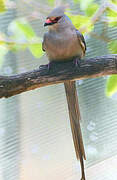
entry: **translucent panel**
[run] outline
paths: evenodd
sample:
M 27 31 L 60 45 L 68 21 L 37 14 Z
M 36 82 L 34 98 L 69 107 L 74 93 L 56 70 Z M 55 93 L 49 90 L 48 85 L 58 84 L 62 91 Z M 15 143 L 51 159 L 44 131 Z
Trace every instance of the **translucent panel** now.
M 63 83 L 38 89 L 15 96 L 8 99 L 2 99 L 0 102 L 0 160 L 0 180 L 60 180 L 75 180 L 80 178 L 80 165 L 76 158 L 72 137 L 66 99 Z M 117 157 L 117 120 L 117 101 L 116 96 L 109 98 L 106 97 L 105 92 L 106 81 L 108 77 L 100 77 L 102 78 L 89 79 L 77 81 L 77 87 L 82 119 L 81 123 L 84 142 L 87 160 L 85 162 L 87 179 L 94 180 L 111 180 L 117 179 L 116 163 Z M 8 40 L 11 36 L 9 29 L 10 24 L 15 19 L 25 17 L 33 28 L 37 36 L 41 38 L 46 30 L 43 26 L 43 24 L 48 13 L 52 8 L 47 1 L 35 0 L 26 1 L 22 0 L 8 1 L 11 6 L 5 13 L 0 14 L 0 32 L 7 36 Z M 1 74 L 8 75 L 24 72 L 38 68 L 40 64 L 46 64 L 48 61 L 45 55 L 40 58 L 35 58 L 28 48 L 21 51 L 10 51 L 5 55 L 2 66 L 0 68 Z M 86 57 L 92 57 L 109 53 L 107 47 L 107 42 L 90 35 L 85 36 L 87 44 L 87 52 Z M 117 29 L 105 27 L 105 26 L 101 21 L 96 23 L 94 31 L 99 36 L 103 31 L 107 37 L 115 39 L 116 37 Z M 64 3 L 69 3 L 72 12 L 74 13 L 78 12 L 78 7 L 70 0 L 68 1 L 60 1 Z

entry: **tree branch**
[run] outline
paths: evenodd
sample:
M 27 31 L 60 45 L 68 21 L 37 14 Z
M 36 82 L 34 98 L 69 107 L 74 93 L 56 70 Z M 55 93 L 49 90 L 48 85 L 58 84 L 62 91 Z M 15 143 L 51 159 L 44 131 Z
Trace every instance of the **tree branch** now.
M 75 80 L 88 78 L 92 78 L 113 74 L 117 74 L 117 54 L 113 55 L 110 55 L 97 57 L 84 60 L 79 60 L 79 64 L 77 67 L 73 61 L 58 63 L 58 62 L 50 64 L 49 70 L 47 65 L 44 65 L 43 68 L 38 69 L 28 72 L 10 76 L 0 76 L 0 98 L 5 97 L 7 98 L 23 92 L 31 90 L 49 85 L 66 82 L 64 81 L 69 80 Z

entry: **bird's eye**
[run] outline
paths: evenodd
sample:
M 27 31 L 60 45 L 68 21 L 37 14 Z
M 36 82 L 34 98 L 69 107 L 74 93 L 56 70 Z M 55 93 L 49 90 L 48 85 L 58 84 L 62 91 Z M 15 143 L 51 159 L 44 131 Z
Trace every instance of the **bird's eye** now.
M 57 21 L 62 17 L 60 16 L 61 17 L 57 17 L 56 16 L 55 21 Z

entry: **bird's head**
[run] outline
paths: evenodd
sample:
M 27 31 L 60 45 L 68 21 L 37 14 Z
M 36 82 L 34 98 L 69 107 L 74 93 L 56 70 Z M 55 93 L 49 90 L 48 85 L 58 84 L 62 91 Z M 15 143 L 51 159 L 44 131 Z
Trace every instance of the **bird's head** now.
M 56 8 L 50 13 L 46 19 L 44 26 L 50 26 L 48 27 L 53 28 L 57 26 L 63 21 L 65 14 L 64 15 L 65 9 L 65 7 L 60 7 Z
M 57 23 L 58 23 L 58 22 L 61 18 L 61 16 L 57 16 L 59 17 L 47 17 L 46 21 L 45 22 L 44 26 L 48 26 L 53 25 Z

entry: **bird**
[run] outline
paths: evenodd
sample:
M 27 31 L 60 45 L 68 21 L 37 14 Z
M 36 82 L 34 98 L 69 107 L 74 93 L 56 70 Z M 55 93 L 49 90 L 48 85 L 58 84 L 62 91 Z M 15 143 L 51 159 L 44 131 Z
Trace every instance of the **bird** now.
M 81 59 L 85 54 L 86 48 L 86 44 L 83 36 L 74 26 L 68 16 L 64 14 L 65 8 L 63 7 L 58 7 L 53 10 L 46 19 L 44 26 L 48 26 L 49 27 L 49 31 L 44 34 L 44 39 L 42 45 L 43 50 L 45 51 L 50 62 L 53 61 L 65 61 L 71 60 L 76 57 L 78 57 Z
M 63 6 L 61 6 L 54 9 L 53 9 L 46 19 L 44 26 L 48 26 L 48 32 L 45 33 L 43 39 L 42 46 L 43 52 L 44 50 L 46 54 L 50 63 L 53 62 L 65 62 L 73 60 L 79 61 L 79 59 L 82 59 L 85 55 L 86 49 L 86 45 L 85 40 L 83 36 L 80 32 L 80 31 L 76 29 L 69 17 L 65 14 L 65 9 L 67 9 Z M 73 139 L 76 153 L 76 156 L 79 161 L 80 158 L 81 169 L 82 173 L 82 177 L 81 180 L 85 180 L 84 164 L 83 159 L 86 159 L 85 154 L 83 142 L 80 125 L 80 122 L 79 122 L 81 118 L 76 91 L 75 88 L 75 82 L 73 81 L 69 81 L 64 83 L 68 104 L 70 120 Z M 77 109 L 73 108 L 75 105 L 76 103 Z M 72 93 L 72 97 L 70 94 L 68 93 Z

